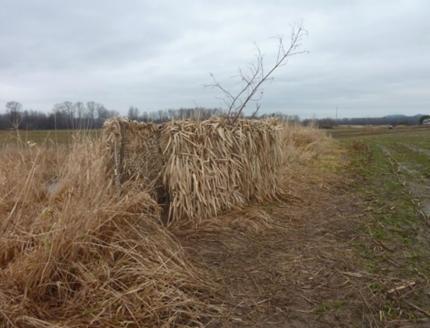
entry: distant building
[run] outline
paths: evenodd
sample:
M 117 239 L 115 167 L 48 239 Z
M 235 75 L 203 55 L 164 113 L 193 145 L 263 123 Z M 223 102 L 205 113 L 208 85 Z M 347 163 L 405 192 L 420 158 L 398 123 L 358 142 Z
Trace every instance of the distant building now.
M 425 125 L 430 125 L 430 115 L 425 115 L 421 117 L 420 120 L 420 124 Z

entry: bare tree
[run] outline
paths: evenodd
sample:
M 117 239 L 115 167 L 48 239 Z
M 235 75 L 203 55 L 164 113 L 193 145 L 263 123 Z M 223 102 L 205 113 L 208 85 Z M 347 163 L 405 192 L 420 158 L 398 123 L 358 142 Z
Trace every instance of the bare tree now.
M 239 69 L 240 86 L 239 91 L 235 92 L 228 89 L 216 80 L 214 75 L 210 74 L 214 83 L 207 85 L 217 89 L 221 92 L 222 96 L 221 98 L 225 104 L 226 108 L 226 115 L 231 122 L 235 123 L 242 114 L 245 109 L 250 103 L 254 103 L 255 107 L 253 118 L 257 113 L 261 106 L 261 101 L 263 94 L 262 85 L 270 79 L 275 70 L 287 63 L 289 57 L 300 54 L 306 53 L 306 51 L 300 50 L 302 45 L 302 41 L 307 32 L 301 24 L 292 28 L 289 44 L 286 46 L 282 37 L 277 38 L 278 40 L 277 54 L 273 65 L 266 71 L 263 61 L 263 56 L 259 47 L 257 45 L 257 52 L 255 62 L 250 65 L 246 70 Z
M 137 107 L 131 106 L 130 106 L 128 111 L 128 115 L 127 115 L 130 120 L 138 120 L 139 118 L 139 109 Z
M 14 101 L 10 101 L 6 103 L 6 108 L 9 118 L 10 123 L 15 130 L 19 130 L 18 129 L 21 123 L 22 118 L 22 114 L 21 112 L 22 108 L 22 104 L 18 102 Z
M 77 128 L 81 129 L 84 128 L 83 124 L 83 118 L 86 112 L 86 107 L 84 103 L 82 102 L 76 102 L 74 105 L 75 119 L 76 117 L 77 124 Z
M 67 117 L 69 128 L 74 129 L 75 127 L 75 108 L 74 104 L 70 101 L 65 101 L 54 106 L 54 111 L 58 113 L 59 114 L 60 113 L 66 117 Z

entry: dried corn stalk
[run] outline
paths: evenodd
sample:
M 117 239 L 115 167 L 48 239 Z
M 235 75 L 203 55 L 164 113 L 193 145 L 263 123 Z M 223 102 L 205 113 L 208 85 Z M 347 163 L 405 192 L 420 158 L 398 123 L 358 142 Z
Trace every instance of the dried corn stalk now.
M 115 119 L 107 122 L 104 126 L 104 138 L 110 157 L 110 161 L 109 166 L 118 186 L 121 186 L 123 182 L 133 180 L 137 183 L 141 184 L 141 188 L 155 191 L 160 185 L 159 183 L 163 165 L 159 144 L 159 136 L 160 130 L 157 125 L 132 122 L 121 119 Z
M 203 220 L 235 207 L 241 207 L 251 201 L 259 201 L 276 197 L 280 191 L 278 178 L 282 162 L 282 152 L 279 134 L 281 128 L 276 121 L 239 120 L 234 126 L 221 118 L 212 118 L 204 121 L 173 121 L 159 126 L 122 120 L 110 120 L 105 127 L 105 133 L 115 173 L 122 182 L 127 178 L 138 178 L 145 188 L 158 188 L 156 194 L 160 195 L 160 189 L 168 196 L 163 198 L 168 201 L 167 223 L 177 223 L 181 225 L 198 224 Z

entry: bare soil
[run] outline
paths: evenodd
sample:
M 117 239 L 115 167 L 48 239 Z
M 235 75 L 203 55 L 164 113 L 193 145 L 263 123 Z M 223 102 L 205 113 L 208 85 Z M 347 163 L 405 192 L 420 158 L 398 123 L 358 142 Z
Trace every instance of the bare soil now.
M 329 185 L 308 185 L 307 189 L 297 190 L 297 194 L 284 202 L 268 205 L 264 209 L 271 219 L 271 228 L 262 228 L 257 231 L 232 225 L 228 229 L 199 232 L 181 240 L 195 264 L 206 268 L 219 284 L 219 300 L 225 309 L 223 317 L 213 322 L 208 326 L 215 327 L 356 327 L 371 325 L 374 316 L 366 308 L 367 292 L 356 286 L 362 284 L 362 277 L 367 278 L 365 273 L 359 272 L 351 245 L 357 233 L 356 228 L 362 212 L 359 200 L 340 183 L 333 183 Z M 249 215 L 254 209 L 250 208 L 242 213 L 238 212 L 232 215 Z

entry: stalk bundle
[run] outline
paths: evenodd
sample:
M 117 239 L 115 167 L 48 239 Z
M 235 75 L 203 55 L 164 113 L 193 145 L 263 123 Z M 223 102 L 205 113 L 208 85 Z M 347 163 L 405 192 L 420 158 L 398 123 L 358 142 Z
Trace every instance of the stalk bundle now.
M 125 120 L 117 119 L 108 122 L 104 127 L 104 134 L 110 160 L 108 164 L 113 171 L 117 185 L 119 186 L 125 181 L 133 180 L 140 183 L 142 187 L 147 190 L 154 190 L 158 181 L 162 160 L 159 146 L 160 130 L 155 124 L 131 124 Z
M 174 121 L 158 126 L 116 119 L 108 122 L 105 127 L 105 139 L 111 154 L 111 163 L 117 177 L 141 177 L 150 186 L 160 185 L 166 196 L 158 198 L 168 201 L 167 223 L 191 224 L 196 225 L 203 220 L 235 207 L 241 207 L 251 201 L 259 201 L 276 197 L 281 190 L 278 178 L 282 164 L 282 144 L 280 136 L 281 126 L 275 121 L 265 120 L 261 121 L 241 119 L 233 125 L 221 118 L 212 118 L 204 121 Z

